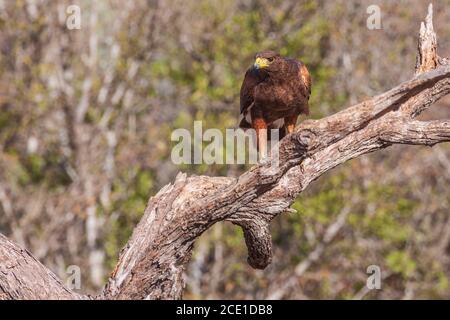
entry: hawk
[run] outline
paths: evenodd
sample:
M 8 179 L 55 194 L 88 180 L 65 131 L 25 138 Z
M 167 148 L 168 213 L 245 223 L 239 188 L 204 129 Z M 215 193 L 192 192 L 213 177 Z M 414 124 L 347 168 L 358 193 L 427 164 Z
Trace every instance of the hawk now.
M 286 58 L 273 51 L 265 51 L 256 54 L 254 64 L 246 71 L 240 92 L 240 120 L 239 127 L 244 129 L 253 128 L 256 132 L 258 150 L 261 156 L 266 155 L 267 141 L 270 136 L 270 129 L 280 129 L 279 135 L 280 139 L 294 130 L 299 114 L 309 115 L 309 107 L 308 103 L 311 92 L 311 78 L 309 72 L 304 63 L 290 58 Z

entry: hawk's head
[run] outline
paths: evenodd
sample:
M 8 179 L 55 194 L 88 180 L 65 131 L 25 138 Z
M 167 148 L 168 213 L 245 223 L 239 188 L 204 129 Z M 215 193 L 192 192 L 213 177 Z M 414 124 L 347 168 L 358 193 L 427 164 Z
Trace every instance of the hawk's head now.
M 255 61 L 253 67 L 258 70 L 265 71 L 269 72 L 268 73 L 277 71 L 281 66 L 283 60 L 281 56 L 277 53 L 273 51 L 262 51 L 264 52 L 257 53 L 255 56 Z

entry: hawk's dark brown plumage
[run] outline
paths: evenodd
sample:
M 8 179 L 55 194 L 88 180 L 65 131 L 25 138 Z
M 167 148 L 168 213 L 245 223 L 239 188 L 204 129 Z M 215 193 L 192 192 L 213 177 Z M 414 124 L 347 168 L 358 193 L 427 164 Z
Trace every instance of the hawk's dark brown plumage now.
M 292 132 L 300 114 L 309 114 L 309 107 L 308 102 L 311 92 L 311 80 L 310 75 L 305 65 L 301 62 L 294 59 L 281 57 L 280 55 L 272 51 L 264 51 L 255 56 L 255 64 L 247 70 L 240 92 L 240 106 L 241 120 L 239 126 L 242 128 L 253 128 L 257 131 L 258 147 L 261 152 L 261 143 L 267 143 L 267 134 L 265 138 L 258 132 L 262 129 L 280 128 L 280 138 L 286 134 Z

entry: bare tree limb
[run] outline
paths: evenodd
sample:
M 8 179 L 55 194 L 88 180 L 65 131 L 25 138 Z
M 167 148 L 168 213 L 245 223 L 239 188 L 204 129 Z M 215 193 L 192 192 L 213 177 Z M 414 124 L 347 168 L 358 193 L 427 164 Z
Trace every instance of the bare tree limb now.
M 86 297 L 81 296 L 65 287 L 56 275 L 38 261 L 26 250 L 22 249 L 1 234 L 0 235 L 0 300 L 9 299 L 81 299 Z
M 433 8 L 430 2 L 428 9 L 428 13 L 424 22 L 421 23 L 418 44 L 418 52 L 416 60 L 416 74 L 419 74 L 425 71 L 433 69 L 438 65 L 439 58 L 436 53 L 437 47 L 436 33 L 434 32 L 433 23 Z

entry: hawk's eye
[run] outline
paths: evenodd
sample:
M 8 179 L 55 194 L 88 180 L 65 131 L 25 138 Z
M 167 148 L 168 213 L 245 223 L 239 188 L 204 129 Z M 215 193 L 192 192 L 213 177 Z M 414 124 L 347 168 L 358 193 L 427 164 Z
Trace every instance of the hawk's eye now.
M 273 57 L 269 57 L 267 60 L 270 62 L 271 62 L 275 59 Z

